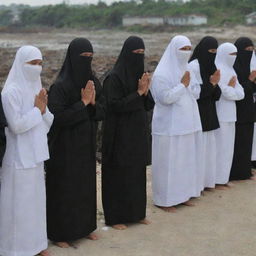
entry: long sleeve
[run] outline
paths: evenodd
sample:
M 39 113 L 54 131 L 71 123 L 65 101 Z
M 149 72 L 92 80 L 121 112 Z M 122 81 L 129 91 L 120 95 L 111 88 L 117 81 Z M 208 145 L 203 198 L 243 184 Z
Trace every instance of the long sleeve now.
M 71 126 L 75 124 L 85 120 L 89 120 L 88 106 L 84 106 L 86 105 L 81 101 L 79 101 L 71 105 L 66 104 L 65 96 L 64 96 L 62 91 L 57 91 L 57 89 L 53 87 L 49 92 L 48 105 L 50 111 L 54 116 L 54 124 L 57 126 Z
M 47 113 L 43 114 L 43 118 L 44 122 L 48 128 L 49 130 L 53 122 L 54 117 L 52 113 L 49 111 L 48 107 L 46 108 L 46 112 Z
M 103 94 L 103 90 L 101 85 L 99 81 L 95 78 L 94 84 L 95 82 L 96 96 L 96 101 L 95 106 L 90 105 L 88 106 L 88 110 L 92 119 L 96 121 L 99 121 L 104 120 L 106 112 L 106 100 L 104 95 Z
M 37 107 L 34 107 L 26 113 L 21 113 L 22 105 L 22 100 L 19 94 L 16 90 L 12 90 L 8 92 L 3 94 L 2 95 L 2 100 L 4 112 L 6 117 L 9 129 L 14 133 L 17 134 L 25 133 L 37 125 L 42 121 L 42 117 L 41 112 Z
M 121 85 L 117 79 L 113 76 L 109 76 L 104 82 L 104 94 L 106 97 L 107 103 L 113 112 L 119 113 L 126 112 L 133 112 L 138 111 L 143 109 L 144 107 L 143 97 L 138 94 L 137 91 L 133 92 L 132 92 L 126 96 L 124 94 L 123 89 Z
M 159 101 L 161 104 L 168 105 L 174 103 L 179 100 L 182 95 L 186 92 L 186 87 L 182 84 L 180 83 L 171 88 L 168 86 L 168 82 L 163 79 L 159 78 L 155 77 L 157 78 L 154 78 L 152 84 L 152 88 L 151 90 L 155 100 Z
M 228 100 L 233 100 L 237 101 L 243 99 L 245 95 L 242 86 L 238 83 L 237 82 L 234 88 L 230 86 L 226 85 L 224 85 L 220 84 L 221 91 L 223 96 L 224 97 Z
M 219 99 L 221 95 L 221 90 L 219 86 L 220 85 L 216 85 L 215 87 L 210 84 L 210 82 L 208 83 L 202 84 L 200 85 L 201 89 L 200 95 L 200 99 L 211 98 L 212 96 L 215 100 L 219 100 Z
M 144 104 L 146 111 L 149 111 L 153 109 L 155 104 L 154 100 L 150 91 L 149 91 L 147 95 L 148 96 L 144 96 Z
M 196 100 L 200 98 L 200 96 L 201 88 L 199 84 L 194 83 L 188 86 L 188 90 L 189 90 Z

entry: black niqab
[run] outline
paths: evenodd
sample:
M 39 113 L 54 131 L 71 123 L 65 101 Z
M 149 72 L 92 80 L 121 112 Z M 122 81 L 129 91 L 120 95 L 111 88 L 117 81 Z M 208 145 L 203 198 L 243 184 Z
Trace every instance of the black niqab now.
M 64 63 L 54 85 L 56 87 L 60 88 L 65 92 L 71 97 L 71 101 L 77 101 L 80 96 L 81 88 L 85 87 L 88 80 L 94 80 L 91 66 L 92 58 L 93 57 L 81 56 L 81 53 L 86 52 L 93 52 L 93 48 L 89 40 L 82 38 L 75 38 L 69 45 Z
M 209 82 L 210 76 L 216 71 L 216 67 L 214 63 L 215 61 L 216 53 L 211 53 L 207 50 L 212 49 L 217 49 L 218 47 L 218 43 L 216 39 L 212 37 L 208 36 L 203 38 L 195 48 L 191 58 L 190 61 L 192 61 L 195 59 L 197 59 L 199 63 L 200 68 L 200 72 L 203 82 L 204 83 L 205 83 Z
M 136 91 L 138 87 L 138 80 L 140 79 L 144 72 L 144 54 L 139 54 L 131 52 L 138 49 L 145 49 L 144 41 L 140 38 L 135 36 L 129 36 L 124 43 L 123 47 L 113 69 L 110 74 L 115 74 L 120 80 L 127 94 Z
M 253 44 L 252 40 L 246 37 L 242 37 L 238 39 L 237 39 L 235 43 L 235 45 L 237 48 L 237 57 L 234 66 L 234 68 L 238 76 L 240 83 L 242 83 L 247 80 L 250 74 L 250 65 L 253 52 L 254 51 L 249 51 L 245 50 L 246 47 L 253 46 Z

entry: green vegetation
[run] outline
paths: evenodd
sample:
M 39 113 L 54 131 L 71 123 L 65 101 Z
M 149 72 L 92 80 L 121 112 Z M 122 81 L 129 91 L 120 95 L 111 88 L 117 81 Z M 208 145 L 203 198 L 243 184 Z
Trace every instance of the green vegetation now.
M 77 6 L 64 4 L 43 6 L 35 8 L 23 6 L 20 12 L 20 25 L 24 27 L 29 26 L 44 26 L 61 28 L 66 27 L 91 29 L 100 28 L 112 28 L 121 26 L 122 22 L 122 17 L 125 15 L 136 16 L 169 16 L 196 13 L 197 14 L 203 14 L 207 16 L 209 25 L 242 24 L 245 22 L 244 17 L 247 14 L 256 11 L 256 0 L 192 0 L 186 3 L 176 2 L 166 2 L 163 0 L 153 1 L 155 0 L 144 0 L 138 4 L 134 1 L 128 2 L 116 2 L 109 6 L 102 2 L 100 2 L 96 5 L 83 5 Z M 12 20 L 10 17 L 11 13 L 10 10 L 2 10 L 0 7 L 0 25 L 6 25 L 11 24 Z

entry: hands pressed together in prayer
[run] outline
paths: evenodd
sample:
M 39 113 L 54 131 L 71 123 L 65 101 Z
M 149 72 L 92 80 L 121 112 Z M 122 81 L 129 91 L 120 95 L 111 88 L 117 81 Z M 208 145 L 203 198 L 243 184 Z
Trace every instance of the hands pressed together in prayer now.
M 230 80 L 228 84 L 228 86 L 230 86 L 234 88 L 236 84 L 237 80 L 237 77 L 235 76 L 233 76 Z
M 82 102 L 86 105 L 91 104 L 91 105 L 95 105 L 96 92 L 95 89 L 94 82 L 91 80 L 89 80 L 86 85 L 84 89 L 83 87 L 81 90 L 81 98 Z
M 186 87 L 188 87 L 190 83 L 191 77 L 190 76 L 190 72 L 188 71 L 186 71 L 183 76 L 181 80 L 181 83 Z
M 220 80 L 220 70 L 216 70 L 212 76 L 210 78 L 210 82 L 214 88 L 215 87 L 216 87 Z
M 40 110 L 42 115 L 45 114 L 47 105 L 48 103 L 48 97 L 46 89 L 43 88 L 39 93 L 39 94 L 35 96 L 35 100 L 34 105 L 36 107 Z
M 141 79 L 139 79 L 138 85 L 138 89 L 137 91 L 140 96 L 145 95 L 145 96 L 147 95 L 150 88 L 150 84 L 151 78 L 149 73 L 147 72 L 142 75 Z
M 256 70 L 253 70 L 250 74 L 249 79 L 250 81 L 256 83 Z

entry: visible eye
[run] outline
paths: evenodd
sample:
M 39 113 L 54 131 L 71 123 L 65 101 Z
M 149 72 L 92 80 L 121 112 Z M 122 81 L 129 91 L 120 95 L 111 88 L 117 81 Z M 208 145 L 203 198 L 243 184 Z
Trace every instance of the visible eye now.
M 38 65 L 42 66 L 42 60 L 38 59 L 39 60 L 33 60 L 25 63 L 32 65 Z
M 193 48 L 190 46 L 185 46 L 179 49 L 180 50 L 185 51 L 189 51 Z
M 208 51 L 209 53 L 213 53 L 213 54 L 217 53 L 217 49 L 209 49 Z
M 84 52 L 80 54 L 80 56 L 89 57 L 93 57 L 93 52 Z
M 138 49 L 131 51 L 136 54 L 144 54 L 145 53 L 145 49 Z
M 254 51 L 254 46 L 249 46 L 244 49 L 247 51 Z

